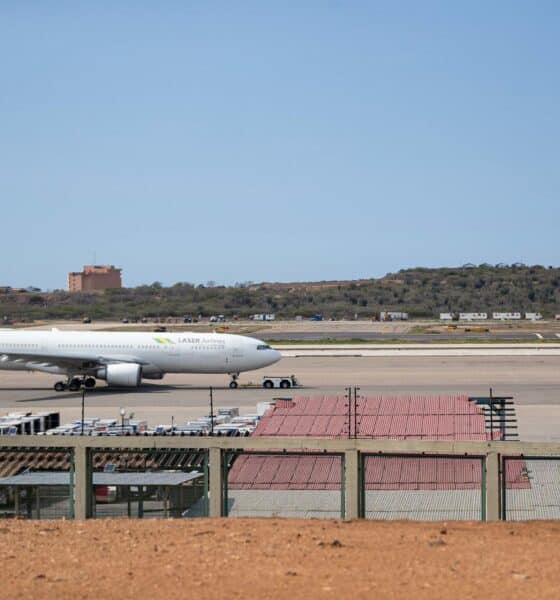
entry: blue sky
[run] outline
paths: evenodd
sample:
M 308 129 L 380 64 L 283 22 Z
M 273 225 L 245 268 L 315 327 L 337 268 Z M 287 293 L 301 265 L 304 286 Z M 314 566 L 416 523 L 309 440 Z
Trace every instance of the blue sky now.
M 94 260 L 123 267 L 125 284 L 191 282 L 281 281 L 369 277 L 411 266 L 451 266 L 471 262 L 517 262 L 559 265 L 560 175 L 560 77 L 559 73 L 560 3 L 550 1 L 394 2 L 336 1 L 262 2 L 174 1 L 19 2 L 0 2 L 0 251 L 0 285 L 64 288 L 66 273 Z

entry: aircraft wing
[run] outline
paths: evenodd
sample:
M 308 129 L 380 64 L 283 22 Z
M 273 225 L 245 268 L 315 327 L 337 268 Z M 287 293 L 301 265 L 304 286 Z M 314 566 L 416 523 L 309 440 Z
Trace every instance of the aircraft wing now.
M 50 355 L 30 353 L 15 353 L 11 352 L 0 354 L 0 362 L 26 363 L 31 366 L 35 365 L 43 367 L 54 366 L 60 367 L 66 369 L 92 369 L 114 363 L 134 363 L 142 365 L 146 365 L 150 364 L 143 360 L 133 356 L 89 355 Z

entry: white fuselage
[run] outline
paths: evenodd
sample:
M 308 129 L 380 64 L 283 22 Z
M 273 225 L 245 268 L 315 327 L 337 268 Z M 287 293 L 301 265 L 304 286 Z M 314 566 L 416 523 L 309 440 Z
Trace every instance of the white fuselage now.
M 189 333 L 100 332 L 38 331 L 0 330 L 0 369 L 35 370 L 71 376 L 86 375 L 97 377 L 100 369 L 106 364 L 141 364 L 143 378 L 160 378 L 166 373 L 237 373 L 261 368 L 277 362 L 281 357 L 280 353 L 255 338 L 237 335 L 218 333 Z

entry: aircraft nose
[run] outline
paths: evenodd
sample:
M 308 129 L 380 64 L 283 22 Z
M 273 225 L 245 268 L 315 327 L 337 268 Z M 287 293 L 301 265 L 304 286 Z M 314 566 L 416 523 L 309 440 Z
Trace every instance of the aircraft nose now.
M 246 337 L 247 345 L 251 347 L 251 348 L 255 348 L 255 342 L 256 344 L 257 355 L 262 366 L 268 366 L 273 364 L 279 361 L 282 357 L 281 352 L 269 346 L 266 342 L 254 338 Z
M 275 349 L 273 349 L 271 350 L 274 363 L 278 362 L 282 357 L 282 356 L 281 352 Z

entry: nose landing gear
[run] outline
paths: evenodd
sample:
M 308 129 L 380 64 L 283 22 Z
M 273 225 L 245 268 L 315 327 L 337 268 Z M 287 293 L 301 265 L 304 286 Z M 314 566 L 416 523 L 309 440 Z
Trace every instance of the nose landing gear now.
M 232 378 L 229 385 L 230 389 L 234 389 L 238 388 L 238 384 L 237 380 L 239 376 L 239 373 L 232 373 L 234 374 L 230 374 L 231 378 Z

